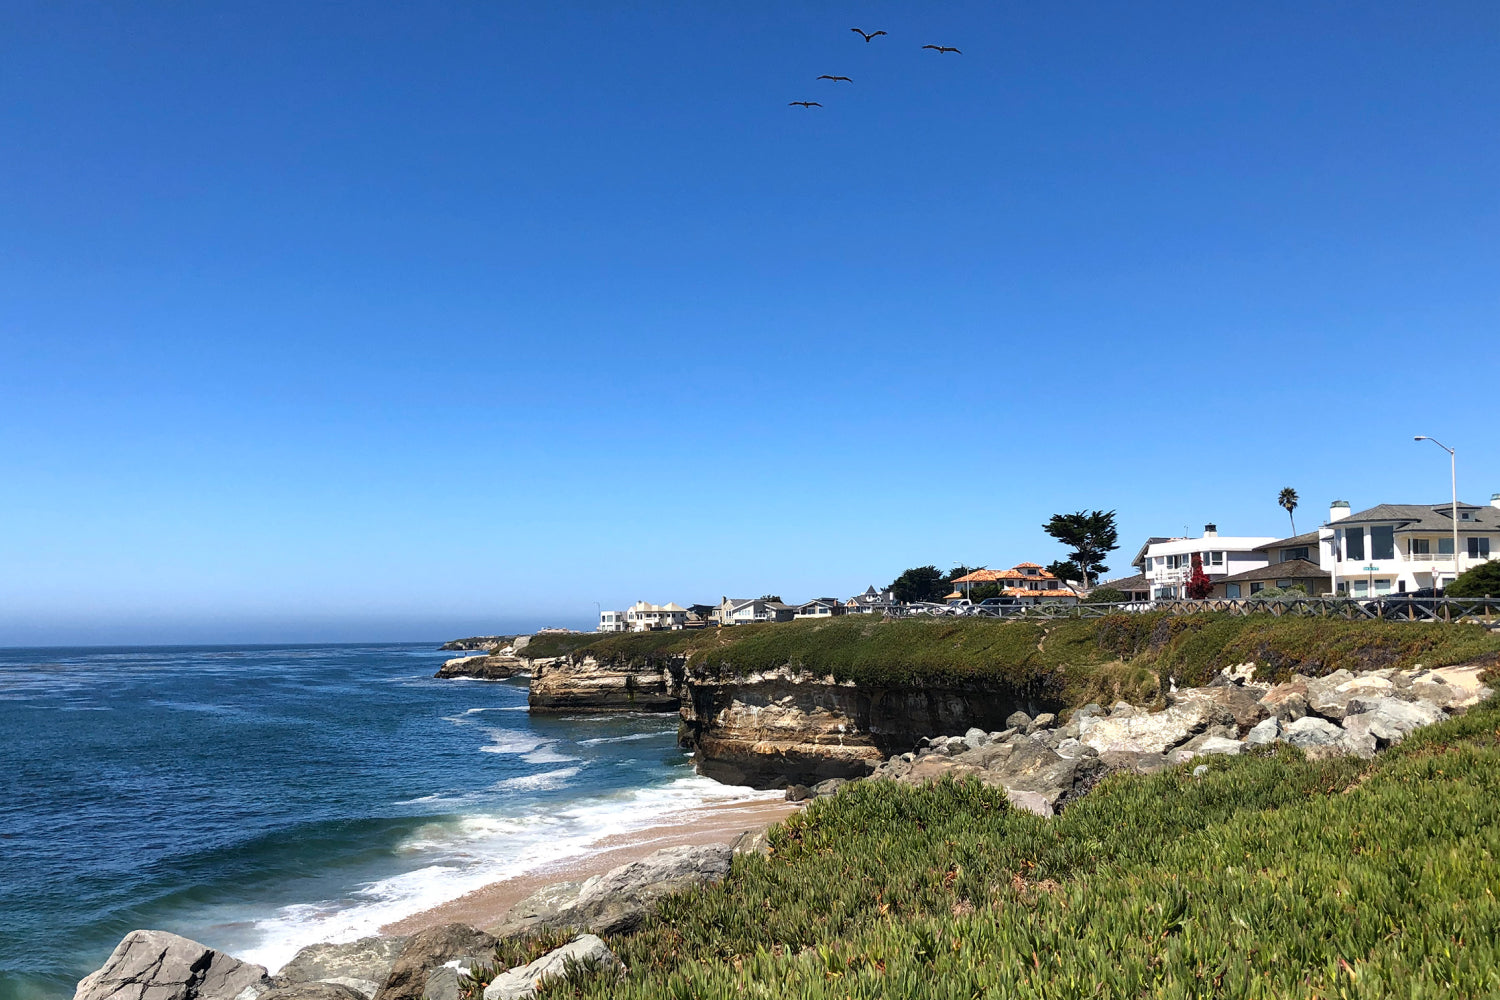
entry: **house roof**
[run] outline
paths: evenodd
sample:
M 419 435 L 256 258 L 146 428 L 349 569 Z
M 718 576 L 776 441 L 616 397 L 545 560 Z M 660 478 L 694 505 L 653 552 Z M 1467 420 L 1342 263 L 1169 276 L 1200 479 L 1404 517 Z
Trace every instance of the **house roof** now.
M 1397 530 L 1416 531 L 1452 532 L 1452 502 L 1433 505 L 1382 504 L 1329 523 L 1329 527 L 1397 522 Z M 1500 508 L 1469 504 L 1459 501 L 1460 513 L 1466 510 L 1471 512 L 1472 520 L 1458 522 L 1459 531 L 1500 531 Z
M 1035 580 L 1056 580 L 1055 576 L 1035 563 L 1022 563 L 1009 570 L 980 569 L 956 579 L 953 583 L 977 583 L 998 582 L 1004 580 L 1026 579 Z M 1022 573 L 1023 569 L 1034 569 L 1040 572 Z
M 1096 589 L 1109 587 L 1123 592 L 1142 591 L 1149 591 L 1149 582 L 1143 573 L 1134 576 L 1101 582 L 1097 585 Z
M 1170 537 L 1162 536 L 1152 536 L 1147 539 L 1145 543 L 1141 546 L 1137 554 L 1132 561 L 1131 565 L 1141 566 L 1146 557 L 1148 549 L 1153 545 L 1159 543 L 1174 540 Z
M 1077 593 L 1070 589 L 1062 588 L 1044 589 L 1031 589 L 1016 587 L 1007 587 L 1002 589 L 1002 593 L 1006 596 L 1029 597 L 1078 597 Z
M 1253 551 L 1268 551 L 1282 548 L 1307 546 L 1316 547 L 1319 543 L 1319 535 L 1318 530 L 1267 543 L 1256 547 Z
M 1213 580 L 1216 585 L 1230 583 L 1260 581 L 1283 579 L 1300 580 L 1314 579 L 1331 581 L 1331 575 L 1317 564 L 1308 560 L 1297 559 L 1269 565 Z

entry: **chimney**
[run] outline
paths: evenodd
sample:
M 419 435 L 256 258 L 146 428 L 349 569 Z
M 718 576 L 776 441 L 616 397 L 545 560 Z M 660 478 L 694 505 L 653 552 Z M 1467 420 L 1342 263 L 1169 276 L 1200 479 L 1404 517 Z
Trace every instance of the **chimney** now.
M 1491 507 L 1500 508 L 1500 493 L 1493 493 L 1491 499 Z
M 1349 501 L 1338 500 L 1331 502 L 1329 516 L 1329 522 L 1335 522 L 1347 518 L 1351 513 Z
M 1217 528 L 1215 523 L 1209 523 L 1204 526 L 1204 538 L 1210 538 L 1217 537 Z

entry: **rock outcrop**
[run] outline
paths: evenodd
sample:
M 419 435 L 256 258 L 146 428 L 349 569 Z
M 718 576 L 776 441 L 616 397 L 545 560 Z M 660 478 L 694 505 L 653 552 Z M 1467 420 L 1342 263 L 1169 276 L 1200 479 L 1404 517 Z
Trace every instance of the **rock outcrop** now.
M 514 968 L 497 976 L 484 990 L 484 1000 L 530 1000 L 551 980 L 563 978 L 574 972 L 592 975 L 624 975 L 625 967 L 603 941 L 593 934 L 584 934 L 565 945 L 526 965 Z
M 102 967 L 81 981 L 75 993 L 75 1000 L 235 1000 L 243 994 L 250 1000 L 271 989 L 272 985 L 263 967 L 246 963 L 195 941 L 167 932 L 152 930 L 135 930 L 125 936 Z
M 448 659 L 434 676 L 443 680 L 463 677 L 488 680 L 499 680 L 528 675 L 530 668 L 527 662 L 515 656 L 503 653 L 492 653 Z
M 529 659 L 531 674 L 529 704 L 532 711 L 544 713 L 577 712 L 676 712 L 681 704 L 679 682 L 669 667 L 634 667 L 603 664 L 591 657 L 584 657 L 575 662 L 571 657 Z
M 883 687 L 853 684 L 785 669 L 745 675 L 686 674 L 682 710 L 685 743 L 697 751 L 699 772 L 724 782 L 765 788 L 799 784 L 811 786 L 828 779 L 864 777 L 892 753 L 908 749 L 923 735 L 971 727 L 999 730 L 1007 717 L 1020 710 L 1041 711 L 1059 706 L 1044 702 L 1037 704 L 1002 682 L 962 686 L 914 685 Z
M 1350 754 L 1367 757 L 1415 731 L 1475 704 L 1490 694 L 1479 680 L 1480 667 L 1446 668 L 1440 671 L 1376 671 L 1355 675 L 1343 670 L 1320 678 L 1299 677 L 1280 685 L 1254 684 L 1253 669 L 1241 667 L 1223 673 L 1207 687 L 1172 692 L 1167 708 L 1154 712 L 1119 703 L 1106 715 L 1094 704 L 1077 710 L 1066 725 L 1052 729 L 1052 721 L 1017 713 L 1007 718 L 1008 729 L 993 733 L 970 728 L 962 736 L 924 737 L 913 751 L 891 757 L 877 768 L 873 776 L 912 784 L 967 775 L 1004 790 L 1014 807 L 1049 816 L 1089 790 L 1103 776 L 1115 772 L 1151 773 L 1204 756 L 1240 754 L 1246 748 L 1284 741 L 1313 755 Z
M 498 938 L 548 929 L 576 927 L 604 935 L 633 930 L 654 908 L 657 901 L 664 896 L 697 885 L 720 881 L 728 874 L 734 851 L 730 845 L 672 846 L 582 882 L 561 883 L 544 888 L 513 907 L 505 922 L 493 931 Z
M 346 943 L 319 943 L 304 947 L 272 977 L 279 987 L 307 983 L 328 982 L 350 987 L 368 998 L 373 997 L 387 980 L 394 965 L 409 941 L 405 936 L 370 936 Z
M 513 637 L 501 636 L 475 636 L 449 641 L 439 647 L 439 651 L 478 651 L 493 652 L 513 644 Z
M 376 1000 L 422 1000 L 429 972 L 453 960 L 472 959 L 488 955 L 497 943 L 492 935 L 463 924 L 453 923 L 420 931 L 409 938 L 394 963 L 385 983 L 376 995 Z

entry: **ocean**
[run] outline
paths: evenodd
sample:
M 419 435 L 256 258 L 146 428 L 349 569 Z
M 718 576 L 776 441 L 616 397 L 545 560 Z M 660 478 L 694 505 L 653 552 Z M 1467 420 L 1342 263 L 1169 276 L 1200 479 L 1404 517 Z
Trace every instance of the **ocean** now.
M 447 656 L 433 644 L 0 650 L 0 1000 L 70 999 L 78 979 L 99 966 L 125 932 L 155 927 L 184 935 L 275 970 L 301 947 L 319 940 L 348 940 L 492 882 L 590 851 L 603 838 L 651 826 L 705 804 L 768 797 L 698 777 L 676 742 L 676 716 L 529 716 L 525 682 L 436 681 L 432 674 Z

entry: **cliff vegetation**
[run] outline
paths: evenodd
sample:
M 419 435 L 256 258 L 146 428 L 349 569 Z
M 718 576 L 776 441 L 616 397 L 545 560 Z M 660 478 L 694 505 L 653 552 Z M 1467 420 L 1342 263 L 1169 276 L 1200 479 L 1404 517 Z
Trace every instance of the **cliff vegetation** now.
M 1494 997 L 1500 983 L 1500 699 L 1493 699 L 1461 717 L 1420 731 L 1371 761 L 1346 756 L 1312 761 L 1287 745 L 1211 761 L 1200 776 L 1180 767 L 1151 777 L 1113 776 L 1056 818 L 1046 820 L 1009 808 L 1003 792 L 953 780 L 919 788 L 875 781 L 851 785 L 772 830 L 769 855 L 739 856 L 724 883 L 668 898 L 639 932 L 609 942 L 631 971 L 624 980 L 574 978 L 547 994 L 638 1000 L 726 997 L 853 998 L 1094 997 Z

